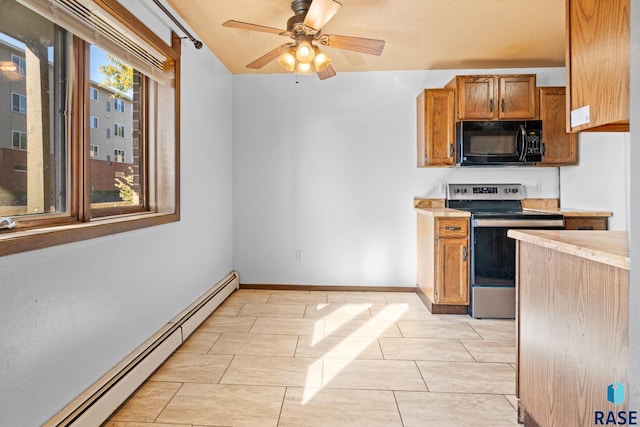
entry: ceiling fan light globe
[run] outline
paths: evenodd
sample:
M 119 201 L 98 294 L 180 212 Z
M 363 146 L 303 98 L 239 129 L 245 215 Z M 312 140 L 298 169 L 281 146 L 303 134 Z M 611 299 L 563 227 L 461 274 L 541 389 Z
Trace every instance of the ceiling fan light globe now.
M 312 62 L 315 56 L 315 50 L 313 46 L 307 41 L 302 41 L 298 46 L 296 52 L 296 59 L 300 62 L 308 64 Z
M 317 50 L 314 60 L 314 64 L 316 71 L 321 71 L 330 65 L 331 61 L 331 59 L 325 54 L 318 49 Z
M 296 67 L 296 73 L 304 75 L 308 75 L 313 73 L 313 70 L 310 63 L 307 63 L 297 62 Z
M 296 65 L 296 61 L 295 52 L 293 49 L 289 49 L 278 57 L 278 62 L 285 70 L 290 71 L 294 71 Z

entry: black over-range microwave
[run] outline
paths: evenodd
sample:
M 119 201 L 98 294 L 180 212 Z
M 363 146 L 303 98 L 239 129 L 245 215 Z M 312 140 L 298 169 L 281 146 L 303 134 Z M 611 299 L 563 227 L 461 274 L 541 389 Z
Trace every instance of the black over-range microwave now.
M 542 133 L 542 121 L 538 120 L 528 121 L 462 121 L 457 123 L 457 163 L 463 166 L 522 165 L 531 165 L 541 161 L 543 152 Z

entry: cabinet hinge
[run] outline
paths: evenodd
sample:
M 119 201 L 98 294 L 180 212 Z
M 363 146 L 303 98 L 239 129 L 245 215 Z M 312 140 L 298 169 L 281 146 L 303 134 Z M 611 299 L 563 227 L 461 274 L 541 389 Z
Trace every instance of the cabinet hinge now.
M 464 246 L 462 251 L 463 253 L 462 252 L 462 257 L 463 261 L 467 261 L 467 248 L 468 247 Z
M 438 302 L 439 300 L 439 295 L 436 291 L 435 295 L 434 302 Z
M 435 239 L 435 243 L 434 241 L 435 246 L 438 246 L 438 239 Z

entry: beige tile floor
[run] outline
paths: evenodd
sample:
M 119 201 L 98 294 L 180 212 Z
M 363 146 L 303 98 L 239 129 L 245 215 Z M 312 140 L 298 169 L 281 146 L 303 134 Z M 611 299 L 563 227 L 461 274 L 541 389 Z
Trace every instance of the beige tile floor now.
M 239 290 L 230 296 L 154 374 L 113 414 L 103 427 L 268 426 L 332 427 L 361 426 L 372 427 L 409 426 L 517 427 L 515 403 L 515 326 L 512 320 L 475 319 L 457 315 L 432 315 L 414 293 Z

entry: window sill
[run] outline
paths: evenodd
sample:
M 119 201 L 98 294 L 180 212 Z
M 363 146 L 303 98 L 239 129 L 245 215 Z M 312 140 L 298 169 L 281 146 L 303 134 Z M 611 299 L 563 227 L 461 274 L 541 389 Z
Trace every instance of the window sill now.
M 0 256 L 4 256 L 91 239 L 154 226 L 179 221 L 179 213 L 144 213 L 130 215 L 98 219 L 91 222 L 81 223 L 76 223 L 18 231 L 0 232 Z

